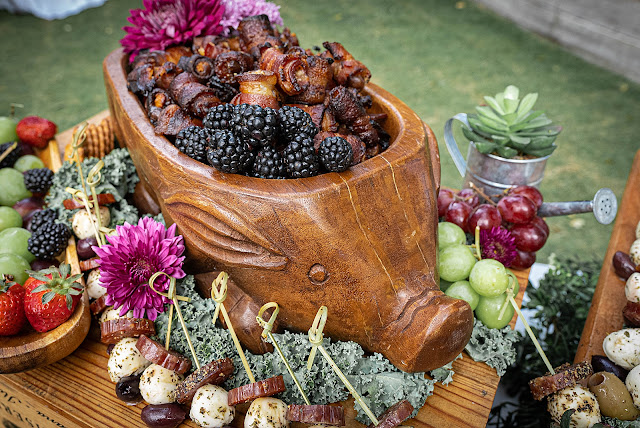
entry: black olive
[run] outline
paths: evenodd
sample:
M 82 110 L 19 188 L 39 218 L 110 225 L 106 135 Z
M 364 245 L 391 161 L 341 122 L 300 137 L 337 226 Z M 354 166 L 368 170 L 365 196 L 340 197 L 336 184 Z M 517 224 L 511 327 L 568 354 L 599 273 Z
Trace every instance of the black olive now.
M 613 362 L 605 356 L 597 355 L 592 355 L 591 362 L 594 372 L 598 372 L 603 371 L 609 372 L 613 374 L 619 378 L 624 382 L 626 378 L 629 371 L 621 367 Z
M 141 411 L 141 420 L 148 426 L 154 428 L 176 428 L 186 418 L 187 413 L 181 406 L 176 403 L 167 403 L 169 404 L 148 405 Z
M 78 241 L 76 248 L 78 256 L 81 260 L 85 260 L 96 256 L 96 254 L 91 247 L 98 245 L 97 241 L 95 237 L 90 237 L 88 238 L 82 239 Z
M 140 376 L 134 375 L 130 376 L 124 377 L 117 382 L 115 389 L 116 394 L 119 399 L 128 403 L 133 403 L 138 402 L 142 400 L 139 387 Z
M 115 344 L 109 344 L 106 349 L 107 355 L 110 355 L 111 353 L 111 352 L 115 346 Z

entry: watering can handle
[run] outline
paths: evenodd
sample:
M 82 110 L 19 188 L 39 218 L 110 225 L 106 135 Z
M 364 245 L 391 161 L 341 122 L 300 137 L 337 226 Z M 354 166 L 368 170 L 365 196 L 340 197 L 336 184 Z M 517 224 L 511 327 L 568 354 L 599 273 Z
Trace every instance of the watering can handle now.
M 451 118 L 445 123 L 444 132 L 444 138 L 448 151 L 454 162 L 460 174 L 464 177 L 466 172 L 466 163 L 453 136 L 452 125 L 454 119 L 458 120 L 469 127 L 466 113 L 459 113 Z

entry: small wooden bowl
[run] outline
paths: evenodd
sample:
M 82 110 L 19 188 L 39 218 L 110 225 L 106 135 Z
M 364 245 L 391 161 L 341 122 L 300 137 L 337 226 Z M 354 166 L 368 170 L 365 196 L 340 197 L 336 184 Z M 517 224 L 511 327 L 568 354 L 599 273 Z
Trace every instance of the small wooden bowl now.
M 65 322 L 53 330 L 43 333 L 36 332 L 28 324 L 19 335 L 8 337 L 0 337 L 0 373 L 4 374 L 21 372 L 50 364 L 66 357 L 79 347 L 88 333 L 91 322 L 87 292 L 83 294 L 72 316 Z M 37 153 L 46 166 L 55 171 L 61 167 L 60 153 L 56 140 L 51 140 L 46 148 Z M 64 262 L 70 264 L 72 269 L 72 275 L 80 272 L 74 237 L 71 237 L 65 253 Z

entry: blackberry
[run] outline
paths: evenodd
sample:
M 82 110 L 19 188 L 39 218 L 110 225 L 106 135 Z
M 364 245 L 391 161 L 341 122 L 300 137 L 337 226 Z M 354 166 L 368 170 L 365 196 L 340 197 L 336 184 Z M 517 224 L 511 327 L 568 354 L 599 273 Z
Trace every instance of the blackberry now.
M 35 194 L 41 194 L 43 195 L 47 193 L 52 184 L 53 180 L 54 172 L 47 168 L 40 168 L 28 170 L 23 173 L 24 181 L 26 188 L 30 191 Z
M 318 131 L 312 120 L 311 116 L 300 108 L 292 106 L 285 105 L 278 110 L 280 133 L 285 140 L 289 141 L 293 140 L 296 135 L 302 133 L 312 138 L 316 135 Z
M 286 178 L 286 174 L 287 172 L 283 157 L 274 147 L 264 147 L 257 153 L 253 164 L 252 175 L 255 177 L 267 179 L 277 179 Z
M 245 141 L 253 146 L 259 145 L 264 146 L 270 145 L 275 141 L 278 131 L 278 115 L 276 110 L 268 107 L 264 108 L 258 105 L 252 105 L 246 104 L 240 106 L 237 110 L 237 122 L 235 128 L 235 134 L 245 139 Z
M 43 209 L 45 210 L 36 211 L 31 218 L 29 225 L 29 230 L 33 233 L 46 223 L 54 223 L 58 216 L 57 211 L 52 209 Z
M 333 172 L 342 172 L 349 168 L 352 162 L 353 156 L 353 150 L 351 144 L 344 139 L 344 138 L 336 136 L 325 138 L 322 142 L 318 150 L 318 155 L 320 162 L 326 170 Z
M 291 178 L 300 178 L 313 176 L 318 174 L 319 170 L 319 164 L 314 150 L 313 140 L 304 134 L 298 134 L 285 148 L 283 152 L 288 173 Z
M 62 253 L 67 247 L 68 240 L 71 236 L 71 230 L 65 224 L 61 223 L 50 222 L 44 224 L 33 232 L 31 236 L 28 240 L 28 251 L 34 255 L 37 259 L 44 260 L 53 259 Z
M 217 130 L 226 130 L 233 131 L 235 123 L 235 118 L 236 110 L 234 105 L 228 104 L 221 104 L 210 109 L 203 122 L 204 127 L 212 131 Z
M 223 172 L 232 173 L 239 173 L 248 170 L 254 160 L 254 156 L 249 145 L 229 131 L 215 131 L 212 135 L 212 143 L 207 152 L 207 159 L 210 165 Z
M 180 151 L 193 159 L 203 163 L 207 163 L 207 158 L 206 151 L 210 143 L 211 136 L 209 130 L 198 126 L 191 126 L 180 131 L 177 136 L 175 141 L 175 145 Z
M 17 147 L 12 150 L 0 163 L 0 168 L 13 167 L 18 158 L 22 155 L 22 149 L 19 143 Z M 7 142 L 0 145 L 0 155 L 1 155 L 15 142 Z

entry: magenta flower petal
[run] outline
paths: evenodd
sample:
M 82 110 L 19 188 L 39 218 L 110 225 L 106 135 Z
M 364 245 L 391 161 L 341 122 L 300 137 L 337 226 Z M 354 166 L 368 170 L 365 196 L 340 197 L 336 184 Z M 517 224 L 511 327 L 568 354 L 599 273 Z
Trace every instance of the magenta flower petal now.
M 516 250 L 515 239 L 508 230 L 502 227 L 494 227 L 490 230 L 484 229 L 480 231 L 480 244 L 482 256 L 484 258 L 492 258 L 502 263 L 505 267 L 509 267 L 515 259 L 517 254 Z
M 149 217 L 140 218 L 137 225 L 126 225 L 116 227 L 117 234 L 107 237 L 109 245 L 93 248 L 100 259 L 100 282 L 107 290 L 106 303 L 120 309 L 122 315 L 132 309 L 135 317 L 155 319 L 158 313 L 164 312 L 166 303 L 171 303 L 169 299 L 154 292 L 148 285 L 149 278 L 154 274 L 161 271 L 178 279 L 182 278 L 186 275 L 182 268 L 184 247 L 182 236 L 176 236 L 175 224 L 167 229 L 160 223 Z M 169 287 L 170 279 L 162 274 L 153 284 L 157 291 L 166 291 Z

